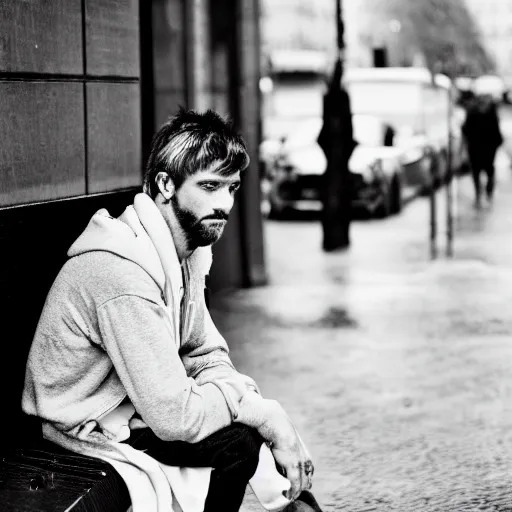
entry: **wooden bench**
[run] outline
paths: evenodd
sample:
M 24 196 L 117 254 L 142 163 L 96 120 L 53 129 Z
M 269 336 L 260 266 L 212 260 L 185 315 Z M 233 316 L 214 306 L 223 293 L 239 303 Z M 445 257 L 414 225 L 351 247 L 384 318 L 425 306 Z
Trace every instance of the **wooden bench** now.
M 83 230 L 94 213 L 101 208 L 106 208 L 114 216 L 118 216 L 131 201 L 138 189 L 120 192 L 0 209 L 0 336 L 2 353 L 0 357 L 0 484 L 0 509 L 4 512 L 69 512 L 126 512 L 130 505 L 128 491 L 123 481 L 113 467 L 102 461 L 72 453 L 42 439 L 38 421 L 23 414 L 20 410 L 26 360 L 35 329 L 48 291 L 65 260 L 67 249 Z

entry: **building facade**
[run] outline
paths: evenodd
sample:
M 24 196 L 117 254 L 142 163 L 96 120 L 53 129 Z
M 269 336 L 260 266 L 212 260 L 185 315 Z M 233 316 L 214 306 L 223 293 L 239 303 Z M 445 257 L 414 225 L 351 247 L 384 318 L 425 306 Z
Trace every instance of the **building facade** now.
M 262 0 L 262 49 L 264 60 L 275 52 L 296 50 L 321 52 L 325 57 L 326 69 L 336 56 L 336 0 L 318 0 L 314 2 L 307 0 Z M 400 44 L 400 22 L 390 15 L 388 3 L 377 0 L 342 0 L 342 14 L 344 22 L 345 57 L 346 65 L 350 67 L 369 67 L 374 65 L 374 49 L 384 47 L 389 50 L 391 65 L 398 65 L 402 62 L 412 64 L 418 52 L 413 48 L 403 48 Z
M 22 214 L 24 206 L 39 203 L 93 197 L 104 194 L 104 207 L 117 193 L 140 192 L 143 167 L 153 133 L 180 106 L 199 109 L 212 108 L 233 118 L 247 142 L 252 162 L 243 179 L 243 185 L 224 238 L 216 246 L 210 287 L 215 290 L 262 284 L 266 279 L 264 261 L 258 178 L 259 112 L 259 13 L 257 0 L 114 0 L 34 0 L 30 2 L 2 2 L 0 9 L 0 227 L 2 210 L 15 208 Z

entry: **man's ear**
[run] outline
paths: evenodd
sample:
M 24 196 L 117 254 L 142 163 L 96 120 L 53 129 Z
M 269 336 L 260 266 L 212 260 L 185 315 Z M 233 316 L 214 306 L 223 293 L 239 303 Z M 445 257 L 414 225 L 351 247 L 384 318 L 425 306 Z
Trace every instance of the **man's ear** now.
M 166 201 L 171 199 L 175 193 L 175 187 L 172 180 L 166 172 L 159 172 L 155 178 L 155 182 L 157 186 L 159 191 L 162 195 Z

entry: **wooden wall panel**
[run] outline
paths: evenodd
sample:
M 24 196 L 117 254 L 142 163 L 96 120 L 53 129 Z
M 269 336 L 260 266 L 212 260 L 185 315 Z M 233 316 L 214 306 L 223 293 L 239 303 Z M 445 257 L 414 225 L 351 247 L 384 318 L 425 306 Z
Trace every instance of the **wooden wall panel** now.
M 260 61 L 259 0 L 237 0 L 237 41 L 234 46 L 237 56 L 231 73 L 238 73 L 238 90 L 232 92 L 238 95 L 236 118 L 245 140 L 251 160 L 251 164 L 245 172 L 243 183 L 240 193 L 240 203 L 242 211 L 243 229 L 242 237 L 247 284 L 254 286 L 266 284 L 267 280 L 265 265 L 263 230 L 261 210 L 261 199 L 260 176 L 258 164 L 259 159 L 258 150 L 260 142 L 260 93 L 259 89 Z
M 212 104 L 211 108 L 218 113 L 224 117 L 231 116 L 230 105 L 230 99 L 227 92 L 217 92 L 212 93 Z
M 168 118 L 176 112 L 179 106 L 186 107 L 188 103 L 187 92 L 185 36 L 185 15 L 184 2 L 180 0 L 154 0 L 152 8 L 153 45 L 154 115 L 154 129 L 158 129 Z
M 266 284 L 267 279 L 265 270 L 258 164 L 259 136 L 258 132 L 259 112 L 258 82 L 259 78 L 259 63 L 258 0 L 220 0 L 211 11 L 211 30 L 213 43 L 211 60 L 215 107 L 219 109 L 228 108 L 246 143 L 251 159 L 251 164 L 242 176 L 242 186 L 223 238 L 213 248 L 214 256 L 211 274 L 210 288 L 214 293 L 223 289 Z
M 186 107 L 187 102 L 185 91 L 169 91 L 165 92 L 157 92 L 154 97 L 155 105 L 155 128 L 158 129 L 168 118 L 176 113 L 179 106 Z
M 28 1 L 9 0 L 0 2 L 0 71 L 50 73 L 83 74 L 82 47 L 82 27 L 81 0 L 34 0 Z
M 230 50 L 226 41 L 217 41 L 212 49 L 212 107 L 215 111 L 224 116 L 232 115 L 231 109 L 230 88 L 230 82 L 231 76 L 229 66 L 229 56 Z
M 211 23 L 211 11 L 218 7 L 208 0 L 195 0 L 190 2 L 185 2 L 186 8 L 185 18 L 187 23 L 187 37 L 186 41 L 187 55 L 186 59 L 187 67 L 187 79 L 188 101 L 189 107 L 201 111 L 211 107 L 212 102 L 211 93 L 212 85 L 211 80 L 212 76 L 211 63 L 211 44 L 212 40 Z
M 231 213 L 223 235 L 217 243 L 213 245 L 213 261 L 210 273 L 209 287 L 213 293 L 223 290 L 230 289 L 237 289 L 247 284 L 244 278 L 245 272 L 241 242 L 240 241 L 240 233 L 243 228 L 242 220 L 240 216 L 240 199 L 238 195 Z
M 87 102 L 88 158 L 88 193 L 109 191 L 132 186 L 137 186 L 142 183 L 141 138 L 140 88 L 138 84 L 120 83 L 88 83 L 86 93 Z
M 186 91 L 185 32 L 185 23 L 184 2 L 180 0 L 154 0 L 152 10 L 154 77 L 154 84 L 157 91 L 180 90 Z
M 140 77 L 139 39 L 139 16 L 137 0 L 86 0 L 86 50 L 87 56 L 86 69 L 87 75 L 102 76 Z
M 83 85 L 78 83 L 40 82 L 0 82 L 0 175 L 0 206 L 32 202 L 71 196 L 85 193 L 85 169 Z

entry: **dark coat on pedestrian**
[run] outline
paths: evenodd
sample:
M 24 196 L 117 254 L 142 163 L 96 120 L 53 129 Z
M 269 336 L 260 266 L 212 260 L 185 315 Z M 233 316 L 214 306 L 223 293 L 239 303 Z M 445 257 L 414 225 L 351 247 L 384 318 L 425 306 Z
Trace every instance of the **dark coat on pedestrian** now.
M 484 160 L 488 159 L 490 155 L 494 155 L 497 149 L 503 142 L 503 138 L 500 129 L 498 116 L 496 106 L 492 99 L 487 96 L 482 96 L 477 98 L 469 105 L 465 122 L 462 129 L 467 143 L 470 156 L 478 156 Z

